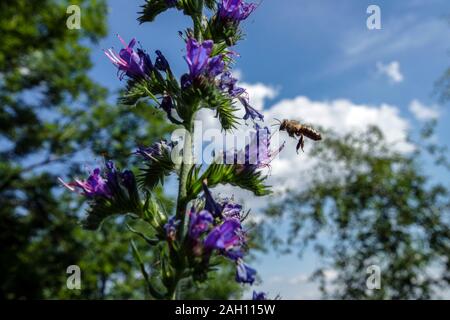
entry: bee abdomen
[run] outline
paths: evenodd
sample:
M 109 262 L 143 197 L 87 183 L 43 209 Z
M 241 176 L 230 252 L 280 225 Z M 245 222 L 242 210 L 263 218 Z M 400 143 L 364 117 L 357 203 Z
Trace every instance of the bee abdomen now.
M 306 126 L 301 126 L 303 127 L 299 130 L 301 134 L 302 134 L 308 138 L 315 141 L 318 141 L 322 139 L 322 137 L 320 133 L 314 129 Z

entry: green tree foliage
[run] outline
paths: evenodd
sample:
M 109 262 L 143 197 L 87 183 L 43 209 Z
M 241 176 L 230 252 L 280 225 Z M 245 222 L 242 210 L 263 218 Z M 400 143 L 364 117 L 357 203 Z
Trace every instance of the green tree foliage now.
M 439 97 L 442 102 L 448 102 L 450 99 L 450 68 L 445 71 L 445 72 L 441 77 L 436 83 L 436 90 L 438 93 Z
M 450 68 L 448 68 L 440 78 L 436 81 L 435 86 L 435 93 L 439 98 L 442 103 L 444 103 L 450 101 Z M 450 16 L 447 16 L 447 21 L 450 26 Z
M 283 220 L 290 227 L 286 240 L 271 236 L 278 246 L 301 252 L 311 245 L 322 258 L 324 264 L 314 274 L 313 279 L 318 280 L 325 297 L 352 299 L 409 299 L 438 297 L 440 290 L 449 290 L 450 250 L 449 211 L 450 207 L 448 186 L 431 179 L 419 159 L 420 148 L 410 155 L 394 152 L 378 129 L 372 128 L 362 135 L 350 134 L 340 138 L 336 132 L 327 132 L 324 144 L 317 144 L 312 154 L 314 166 L 308 174 L 313 179 L 305 188 L 291 191 L 283 202 L 271 205 L 266 214 L 276 220 Z M 381 269 L 381 290 L 367 290 L 366 283 L 368 277 L 367 268 L 371 265 L 378 265 Z M 325 270 L 335 270 L 338 276 L 331 281 L 325 277 Z
M 99 232 L 94 233 L 79 228 L 79 220 L 86 206 L 75 197 L 63 191 L 57 181 L 58 176 L 85 175 L 87 158 L 100 160 L 102 156 L 114 158 L 118 165 L 137 165 L 127 161 L 137 144 L 149 145 L 154 139 L 168 133 L 172 127 L 164 123 L 162 113 L 141 102 L 132 108 L 107 103 L 109 92 L 90 78 L 92 46 L 106 34 L 107 5 L 104 0 L 82 0 L 78 1 L 46 0 L 36 1 L 18 0 L 0 2 L 0 31 L 2 38 L 0 45 L 0 245 L 0 298 L 14 299 L 69 298 L 145 298 L 146 294 L 139 270 L 135 265 L 129 243 L 134 234 L 114 219 L 106 221 Z M 82 269 L 82 289 L 71 291 L 66 289 L 66 268 L 74 263 Z M 66 29 L 67 7 L 73 4 L 80 5 L 82 12 L 82 27 L 79 31 Z M 231 293 L 235 288 L 225 293 L 217 293 L 218 298 Z M 137 246 L 145 246 L 142 240 L 136 240 Z M 94 54 L 102 54 L 100 50 Z

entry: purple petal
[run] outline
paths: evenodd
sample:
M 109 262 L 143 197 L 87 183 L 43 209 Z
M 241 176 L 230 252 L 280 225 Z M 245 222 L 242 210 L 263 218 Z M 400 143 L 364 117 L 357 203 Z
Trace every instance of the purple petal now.
M 239 260 L 237 264 L 236 275 L 236 281 L 240 283 L 246 283 L 251 285 L 254 283 L 256 274 L 256 270 L 248 266 L 241 260 Z

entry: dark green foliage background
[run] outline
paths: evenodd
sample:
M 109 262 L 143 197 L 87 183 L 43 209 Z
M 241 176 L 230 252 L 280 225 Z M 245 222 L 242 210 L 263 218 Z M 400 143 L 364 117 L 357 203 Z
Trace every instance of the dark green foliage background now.
M 0 101 L 0 299 L 85 298 L 110 298 L 139 299 L 147 297 L 144 283 L 132 256 L 129 243 L 133 236 L 119 218 L 108 220 L 98 233 L 81 229 L 79 222 L 85 207 L 79 198 L 63 190 L 56 180 L 58 176 L 86 175 L 84 162 L 89 159 L 100 162 L 103 156 L 112 159 L 122 168 L 127 166 L 136 171 L 137 163 L 129 156 L 137 144 L 148 145 L 173 129 L 163 120 L 163 115 L 147 104 L 141 103 L 132 108 L 107 103 L 110 92 L 88 77 L 87 72 L 92 68 L 90 47 L 107 34 L 107 1 L 99 0 L 65 1 L 50 0 L 17 0 L 0 3 Z M 211 286 L 200 291 L 193 284 L 187 287 L 184 294 L 185 298 L 227 298 L 231 296 L 240 297 L 240 289 L 231 280 L 227 286 L 216 285 L 213 280 Z M 72 4 L 79 4 L 83 13 L 83 29 L 72 31 L 66 28 L 66 8 Z M 66 286 L 66 268 L 73 264 L 80 265 L 82 272 L 82 290 L 68 290 Z M 149 251 L 143 240 L 134 238 L 141 252 Z M 219 272 L 225 277 L 232 278 L 234 273 L 226 268 Z M 163 202 L 171 209 L 170 202 L 163 198 Z M 151 262 L 152 256 L 145 255 L 146 261 Z M 110 76 L 115 76 L 113 67 Z

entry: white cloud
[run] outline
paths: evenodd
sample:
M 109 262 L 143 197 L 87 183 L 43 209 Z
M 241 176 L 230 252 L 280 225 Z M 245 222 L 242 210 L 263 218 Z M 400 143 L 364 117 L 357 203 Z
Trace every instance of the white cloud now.
M 326 269 L 328 270 L 324 270 L 324 275 L 326 280 L 330 282 L 330 281 L 334 281 L 337 277 L 338 276 L 338 272 L 336 270 L 330 269 Z
M 257 110 L 261 110 L 264 108 L 264 104 L 266 100 L 271 100 L 278 96 L 279 90 L 273 86 L 267 85 L 268 84 L 259 83 L 251 84 L 244 81 L 244 76 L 241 70 L 236 69 L 231 72 L 233 77 L 239 80 L 238 85 L 246 89 L 251 99 L 252 106 Z
M 279 90 L 271 86 L 266 85 L 261 83 L 252 84 L 244 83 L 239 84 L 246 89 L 250 97 L 252 106 L 258 110 L 263 110 L 265 106 L 265 101 L 273 99 L 278 95 Z
M 419 101 L 418 100 L 414 100 L 410 103 L 409 108 L 410 111 L 418 121 L 426 121 L 436 119 L 440 116 L 440 112 L 437 106 L 426 106 Z
M 394 83 L 399 83 L 403 81 L 404 77 L 400 69 L 400 63 L 397 61 L 392 61 L 392 62 L 388 64 L 384 64 L 380 62 L 377 63 L 377 70 L 379 74 L 387 76 L 389 80 L 393 82 Z
M 306 274 L 301 273 L 296 275 L 295 275 L 291 278 L 288 281 L 289 284 L 296 285 L 306 283 L 309 281 L 309 276 Z
M 243 80 L 243 74 L 241 70 L 239 69 L 234 69 L 230 72 L 232 72 L 232 76 L 237 79 L 241 81 Z

